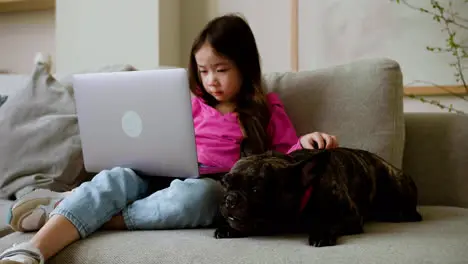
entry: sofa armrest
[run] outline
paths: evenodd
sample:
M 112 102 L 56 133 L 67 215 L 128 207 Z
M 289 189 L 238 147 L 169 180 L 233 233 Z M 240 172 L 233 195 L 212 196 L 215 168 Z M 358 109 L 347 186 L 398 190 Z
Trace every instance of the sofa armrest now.
M 405 113 L 406 136 L 403 163 L 403 170 L 414 178 L 419 191 L 419 200 L 421 205 L 438 205 L 455 206 L 468 208 L 468 116 L 457 115 L 450 113 Z

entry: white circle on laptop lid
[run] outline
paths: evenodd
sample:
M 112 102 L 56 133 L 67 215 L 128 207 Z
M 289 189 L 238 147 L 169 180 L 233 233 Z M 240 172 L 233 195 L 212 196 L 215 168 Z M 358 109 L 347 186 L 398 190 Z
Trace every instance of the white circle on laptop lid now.
M 143 129 L 141 116 L 139 116 L 137 112 L 133 111 L 128 111 L 123 114 L 122 119 L 122 128 L 126 135 L 133 138 L 139 137 Z

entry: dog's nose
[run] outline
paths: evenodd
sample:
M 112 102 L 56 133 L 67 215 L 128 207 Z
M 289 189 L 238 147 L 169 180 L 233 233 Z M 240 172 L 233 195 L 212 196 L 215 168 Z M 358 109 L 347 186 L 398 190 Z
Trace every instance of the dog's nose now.
M 236 206 L 238 198 L 237 200 L 237 194 L 233 193 L 234 194 L 229 194 L 226 198 L 226 205 L 231 208 L 234 208 Z

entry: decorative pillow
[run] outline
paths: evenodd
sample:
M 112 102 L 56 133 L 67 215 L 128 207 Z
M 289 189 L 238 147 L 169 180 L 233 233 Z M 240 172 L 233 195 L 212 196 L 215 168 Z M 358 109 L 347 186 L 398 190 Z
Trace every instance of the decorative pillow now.
M 35 188 L 44 188 L 56 191 L 68 191 L 87 179 L 87 175 L 84 170 L 81 147 L 70 75 L 60 82 L 49 73 L 50 63 L 41 53 L 36 59 L 35 68 L 26 87 L 8 98 L 8 99 L 0 109 L 0 167 L 0 199 L 19 197 Z M 110 68 L 105 70 L 113 71 L 130 69 L 127 65 Z

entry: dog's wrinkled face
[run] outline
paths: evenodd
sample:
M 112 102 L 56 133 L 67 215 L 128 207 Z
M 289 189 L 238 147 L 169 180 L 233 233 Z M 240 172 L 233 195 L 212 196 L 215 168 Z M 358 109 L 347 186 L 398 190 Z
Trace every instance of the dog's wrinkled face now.
M 272 222 L 277 220 L 282 209 L 280 205 L 285 204 L 285 198 L 282 191 L 287 189 L 284 180 L 291 176 L 291 165 L 293 161 L 291 157 L 275 152 L 268 152 L 264 154 L 246 157 L 239 160 L 233 167 L 230 172 L 223 177 L 222 182 L 225 189 L 225 194 L 223 202 L 221 205 L 221 213 L 228 223 L 232 228 L 242 232 L 248 232 L 260 228 L 264 228 Z

